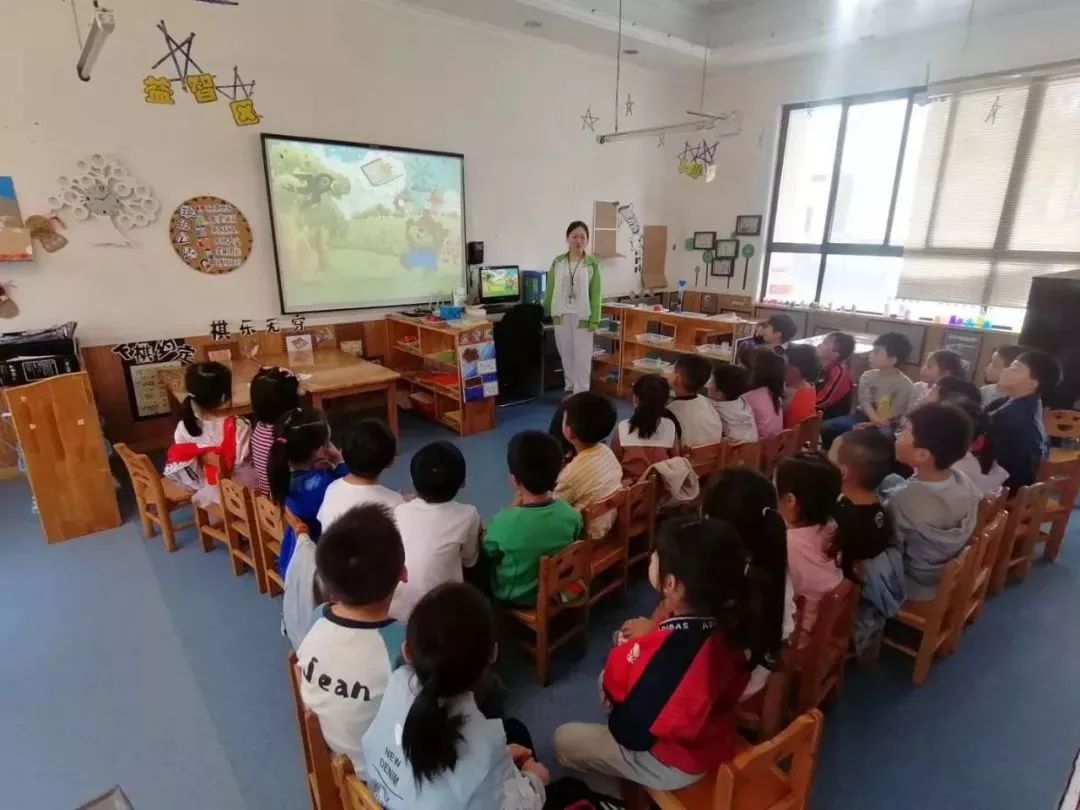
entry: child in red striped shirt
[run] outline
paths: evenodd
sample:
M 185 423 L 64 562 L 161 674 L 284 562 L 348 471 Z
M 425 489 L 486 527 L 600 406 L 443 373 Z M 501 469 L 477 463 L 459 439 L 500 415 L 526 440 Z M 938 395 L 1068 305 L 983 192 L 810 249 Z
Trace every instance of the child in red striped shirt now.
M 832 332 L 818 345 L 818 356 L 821 366 L 820 374 L 816 384 L 817 391 L 816 409 L 823 412 L 823 420 L 850 414 L 853 388 L 853 379 L 847 363 L 854 352 L 855 342 L 851 335 L 841 332 Z

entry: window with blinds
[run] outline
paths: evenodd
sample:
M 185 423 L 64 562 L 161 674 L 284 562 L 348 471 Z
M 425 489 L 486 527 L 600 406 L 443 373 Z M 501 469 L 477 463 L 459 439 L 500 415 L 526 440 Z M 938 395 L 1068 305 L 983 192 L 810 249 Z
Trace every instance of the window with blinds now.
M 1080 66 L 1075 64 L 996 80 L 970 80 L 950 86 L 788 106 L 784 110 L 762 297 L 848 306 L 879 312 L 888 298 L 980 306 L 996 311 L 1026 307 L 1032 276 L 1080 268 Z

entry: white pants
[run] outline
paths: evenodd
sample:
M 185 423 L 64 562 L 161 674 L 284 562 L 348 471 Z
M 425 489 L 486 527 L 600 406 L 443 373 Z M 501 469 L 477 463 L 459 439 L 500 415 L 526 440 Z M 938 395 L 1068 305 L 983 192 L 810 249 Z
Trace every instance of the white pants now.
M 554 327 L 556 345 L 562 361 L 565 391 L 573 393 L 578 393 L 590 390 L 593 346 L 593 332 L 576 327 L 581 317 L 567 314 L 563 316 L 562 322 Z

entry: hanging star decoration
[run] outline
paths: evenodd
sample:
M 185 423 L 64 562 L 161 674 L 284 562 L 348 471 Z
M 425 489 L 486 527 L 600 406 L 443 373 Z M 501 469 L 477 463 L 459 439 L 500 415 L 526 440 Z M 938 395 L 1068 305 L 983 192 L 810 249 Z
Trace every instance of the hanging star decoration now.
M 586 114 L 580 117 L 582 121 L 582 130 L 587 129 L 595 133 L 595 126 L 599 119 L 591 113 L 591 106 L 587 110 Z
M 666 144 L 666 140 L 665 133 L 660 133 L 658 136 L 657 148 L 664 148 Z
M 684 148 L 678 155 L 679 165 L 679 172 L 693 179 L 699 179 L 704 176 L 708 180 L 715 176 L 715 153 L 718 147 L 719 141 L 715 141 L 710 145 L 703 139 L 700 144 L 695 146 L 686 141 Z
M 984 122 L 996 124 L 996 119 L 999 112 L 1003 106 L 1000 99 L 1000 95 L 995 97 L 995 98 L 990 107 Z
M 630 93 L 628 93 L 626 98 L 625 107 L 625 117 L 632 117 L 633 113 L 634 101 L 633 101 Z

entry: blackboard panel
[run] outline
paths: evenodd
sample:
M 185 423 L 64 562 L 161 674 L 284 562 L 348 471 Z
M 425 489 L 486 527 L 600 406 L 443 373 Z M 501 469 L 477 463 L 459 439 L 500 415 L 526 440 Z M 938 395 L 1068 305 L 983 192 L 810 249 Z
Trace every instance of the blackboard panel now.
M 945 329 L 941 348 L 955 352 L 964 360 L 968 368 L 969 376 L 973 373 L 979 364 L 979 360 L 984 335 L 976 330 L 954 329 Z

